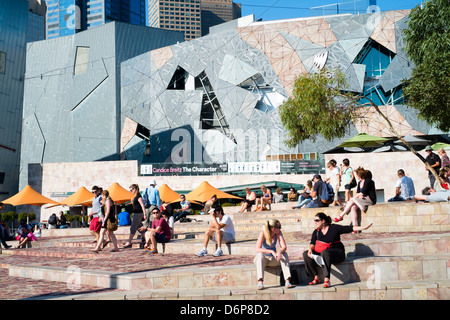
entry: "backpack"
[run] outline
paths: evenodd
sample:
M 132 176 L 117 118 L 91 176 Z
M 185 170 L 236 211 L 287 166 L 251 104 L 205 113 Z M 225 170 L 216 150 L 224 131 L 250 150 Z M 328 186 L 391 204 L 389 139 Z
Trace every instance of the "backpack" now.
M 150 204 L 148 200 L 148 189 L 147 187 L 144 191 L 142 196 L 143 200 L 144 206 L 146 209 L 150 208 Z
M 334 193 L 333 188 L 330 184 L 323 182 L 322 183 L 321 191 L 319 195 L 319 199 L 324 203 L 327 204 L 331 204 L 333 201 L 334 197 Z
M 49 218 L 48 223 L 52 225 L 56 225 L 57 223 L 57 219 L 55 215 L 51 215 Z

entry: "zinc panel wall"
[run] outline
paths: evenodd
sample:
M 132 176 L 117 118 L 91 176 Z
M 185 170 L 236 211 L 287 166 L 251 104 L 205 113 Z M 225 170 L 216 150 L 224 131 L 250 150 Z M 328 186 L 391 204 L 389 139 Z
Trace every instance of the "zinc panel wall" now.
M 5 172 L 5 178 L 3 184 L 0 184 L 0 201 L 5 199 L 17 192 L 18 184 L 21 124 L 22 112 L 23 81 L 25 69 L 27 18 L 28 4 L 25 0 L 2 0 L 0 3 L 0 51 L 5 53 L 6 59 L 4 73 L 0 73 L 0 146 L 0 172 Z

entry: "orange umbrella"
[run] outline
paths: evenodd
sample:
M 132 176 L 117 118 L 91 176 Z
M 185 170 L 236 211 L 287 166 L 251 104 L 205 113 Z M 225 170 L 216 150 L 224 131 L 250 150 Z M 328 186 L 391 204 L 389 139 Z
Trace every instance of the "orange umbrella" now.
M 131 201 L 134 197 L 135 195 L 131 192 L 127 190 L 122 187 L 117 183 L 112 184 L 107 190 L 114 203 L 118 203 L 122 204 Z
M 167 184 L 162 184 L 158 190 L 160 195 L 161 201 L 163 201 L 167 203 L 169 203 L 176 200 L 180 198 L 180 195 L 169 187 Z
M 80 187 L 77 191 L 70 196 L 60 202 L 61 205 L 75 206 L 78 205 L 88 205 L 92 203 L 93 199 L 93 194 L 84 187 Z
M 59 203 L 44 196 L 34 190 L 31 186 L 27 185 L 25 188 L 15 195 L 1 202 L 8 204 L 15 206 L 22 205 L 32 205 L 41 206 L 45 204 L 59 204 Z
M 27 185 L 25 188 L 15 195 L 3 201 L 3 203 L 8 204 L 15 206 L 23 205 L 27 205 L 27 223 L 29 223 L 29 205 L 41 206 L 45 204 L 59 204 L 59 203 L 44 196 L 34 190 L 31 186 Z
M 237 199 L 243 199 L 240 197 L 238 197 L 231 194 L 226 193 L 214 187 L 204 180 L 198 187 L 186 195 L 186 200 L 187 198 L 190 202 L 192 200 L 196 200 L 201 202 L 205 202 L 210 199 L 213 195 L 216 195 L 218 199 L 230 199 L 228 198 Z

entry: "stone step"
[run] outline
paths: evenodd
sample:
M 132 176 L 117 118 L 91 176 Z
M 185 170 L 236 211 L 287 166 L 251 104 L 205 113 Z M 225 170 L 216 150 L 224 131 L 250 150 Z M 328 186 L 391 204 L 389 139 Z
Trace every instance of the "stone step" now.
M 150 300 L 154 299 L 161 300 L 227 300 L 223 303 L 229 305 L 227 310 L 223 309 L 222 312 L 232 313 L 233 306 L 231 300 L 317 300 L 423 300 L 449 300 L 450 280 L 427 280 L 417 281 L 405 280 L 383 282 L 376 286 L 363 282 L 358 282 L 346 284 L 333 285 L 325 290 L 321 285 L 313 286 L 296 286 L 290 289 L 277 285 L 265 285 L 264 290 L 257 290 L 254 285 L 248 286 L 232 287 L 191 289 L 187 290 L 161 289 L 147 289 L 119 291 L 104 293 L 89 293 L 56 297 L 51 300 Z M 265 312 L 266 304 L 263 302 L 259 304 L 263 308 L 257 312 Z
M 406 235 L 402 234 L 396 235 L 390 234 L 390 238 L 386 238 L 381 235 L 375 238 L 363 238 L 371 235 L 357 234 L 343 235 L 342 239 L 348 256 L 373 256 L 396 255 L 421 254 L 448 253 L 450 245 L 450 233 L 421 233 L 419 234 Z M 182 238 L 174 239 L 165 245 L 163 252 L 177 254 L 194 254 L 200 251 L 203 246 L 203 234 L 197 235 L 193 238 L 191 233 L 190 238 Z M 224 254 L 253 256 L 255 253 L 255 245 L 257 236 L 256 232 L 252 237 L 247 234 L 241 238 L 237 238 L 235 243 L 223 246 Z M 285 236 L 288 247 L 288 255 L 301 258 L 302 252 L 308 248 L 310 237 L 286 233 Z M 94 245 L 91 238 L 82 237 L 60 242 L 53 242 L 53 245 L 60 247 L 75 247 L 92 248 Z M 216 250 L 215 243 L 210 241 L 208 248 L 208 252 L 212 253 Z M 140 239 L 132 241 L 132 248 L 140 248 Z M 5 250 L 5 254 L 14 254 L 15 250 Z M 112 243 L 107 246 L 112 248 Z M 25 254 L 23 249 L 20 254 Z
M 231 286 L 236 289 L 256 285 L 256 267 L 252 264 L 238 265 L 214 267 L 206 267 L 164 268 L 142 272 L 122 273 L 116 271 L 98 270 L 86 270 L 82 269 L 77 271 L 77 283 L 93 285 L 104 288 L 111 288 L 125 290 L 162 289 L 181 291 L 196 289 L 220 289 Z M 368 257 L 348 258 L 342 263 L 332 266 L 330 283 L 335 286 L 341 284 L 356 283 L 364 283 L 368 285 L 381 287 L 383 283 L 395 281 L 449 281 L 449 276 L 447 270 L 447 262 L 450 258 L 450 254 L 437 254 L 433 255 L 415 255 L 396 257 Z M 44 280 L 67 282 L 68 269 L 51 266 L 23 265 L 16 266 L 9 266 L 9 275 L 13 276 Z M 311 280 L 307 277 L 303 261 L 292 261 L 291 266 L 291 273 L 296 275 L 298 287 L 306 285 Z M 282 284 L 281 268 L 266 268 L 264 282 L 266 286 L 276 286 Z

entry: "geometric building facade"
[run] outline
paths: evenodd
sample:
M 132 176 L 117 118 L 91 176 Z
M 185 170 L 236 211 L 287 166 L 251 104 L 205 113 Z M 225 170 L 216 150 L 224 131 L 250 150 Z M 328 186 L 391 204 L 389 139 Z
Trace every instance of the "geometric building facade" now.
M 28 184 L 28 164 L 33 163 L 94 161 L 101 160 L 120 160 L 120 135 L 125 118 L 121 113 L 121 100 L 120 96 L 121 78 L 120 64 L 124 61 L 154 49 L 174 44 L 183 40 L 183 33 L 116 22 L 111 22 L 74 35 L 30 43 L 27 48 L 23 111 L 23 132 L 21 144 L 20 181 L 20 189 Z M 140 65 L 135 65 L 137 71 Z
M 329 142 L 319 138 L 314 142 L 306 141 L 291 149 L 284 144 L 285 133 L 278 115 L 278 106 L 291 95 L 293 83 L 299 74 L 317 70 L 322 67 L 329 69 L 337 67 L 345 74 L 349 91 L 363 93 L 384 109 L 400 134 L 426 135 L 432 133 L 434 128 L 417 119 L 417 115 L 403 104 L 401 81 L 410 77 L 413 66 L 405 55 L 402 31 L 406 26 L 409 10 L 401 10 L 355 15 L 348 14 L 263 22 L 255 22 L 251 16 L 227 23 L 230 27 L 213 28 L 209 35 L 187 42 L 176 44 L 148 52 L 122 63 L 122 113 L 127 119 L 129 130 L 125 130 L 122 141 L 124 158 L 155 163 L 181 161 L 189 162 L 208 161 L 223 163 L 238 161 L 282 160 L 293 154 L 321 153 L 333 148 L 342 141 L 359 132 L 382 136 L 392 136 L 381 119 L 372 113 L 372 120 L 367 123 L 355 123 L 347 137 Z M 138 125 L 150 130 L 150 158 L 144 156 L 145 140 L 131 134 Z
M 345 73 L 349 91 L 366 93 L 386 112 L 400 134 L 426 135 L 439 134 L 433 127 L 417 119 L 417 114 L 402 103 L 402 80 L 410 77 L 413 66 L 404 53 L 402 31 L 406 26 L 409 10 L 402 10 L 356 15 L 347 14 L 264 22 L 256 22 L 251 15 L 210 29 L 209 35 L 185 42 L 182 32 L 140 27 L 114 22 L 75 35 L 35 43 L 28 51 L 24 102 L 22 152 L 20 186 L 27 185 L 27 164 L 55 162 L 85 162 L 101 160 L 136 160 L 140 163 L 217 163 L 299 160 L 303 155 L 319 154 L 331 149 L 344 140 L 360 132 L 382 136 L 391 136 L 383 122 L 374 113 L 369 123 L 355 123 L 346 137 L 329 142 L 319 137 L 316 141 L 306 141 L 291 149 L 284 144 L 285 132 L 278 114 L 278 108 L 291 94 L 294 81 L 300 73 L 313 72 L 319 68 L 339 68 Z

